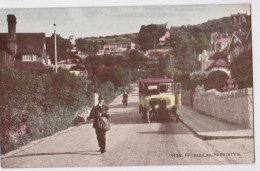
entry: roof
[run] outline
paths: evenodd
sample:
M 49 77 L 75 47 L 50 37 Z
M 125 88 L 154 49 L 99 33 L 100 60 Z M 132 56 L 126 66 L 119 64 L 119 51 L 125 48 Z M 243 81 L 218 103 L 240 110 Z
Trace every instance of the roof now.
M 39 54 L 41 55 L 46 52 L 44 50 L 45 38 L 45 33 L 16 33 L 17 47 L 17 54 Z M 0 33 L 0 50 L 7 50 L 7 47 L 8 33 Z
M 227 59 L 227 54 L 225 54 L 222 52 L 216 52 L 210 56 L 209 59 L 214 60 L 221 59 L 219 58 L 223 59 Z
M 153 84 L 151 83 L 173 83 L 173 80 L 168 78 L 148 78 L 150 79 L 145 79 L 138 81 L 141 83 L 147 84 L 149 83 Z
M 246 39 L 248 32 L 240 31 L 236 32 L 233 34 L 242 42 Z
M 159 41 L 166 41 L 166 39 L 170 37 L 170 32 L 168 31 L 166 32 L 165 33 L 160 39 L 159 37 Z
M 232 44 L 233 44 L 233 40 L 235 36 L 241 44 L 242 44 L 248 41 L 248 40 L 251 41 L 251 27 L 248 32 L 240 31 L 235 32 L 232 36 L 231 41 L 231 42 L 228 47 L 227 52 L 229 52 Z
M 38 62 L 27 62 L 19 61 L 15 61 L 14 65 L 14 69 L 18 71 L 32 71 L 47 70 L 52 70 L 52 68 L 43 64 L 44 63 Z
M 209 59 L 210 59 L 214 56 L 215 52 L 213 51 L 209 51 L 208 54 Z
M 218 59 L 211 64 L 206 70 L 207 71 L 208 71 L 213 68 L 216 67 L 228 67 L 228 62 L 227 64 L 226 60 L 220 58 Z

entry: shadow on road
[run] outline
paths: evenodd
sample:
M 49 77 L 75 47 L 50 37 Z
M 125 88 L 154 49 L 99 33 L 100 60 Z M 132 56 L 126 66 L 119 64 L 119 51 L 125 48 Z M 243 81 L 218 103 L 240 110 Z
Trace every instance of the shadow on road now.
M 193 134 L 181 123 L 176 123 L 168 122 L 164 124 L 163 124 L 158 131 L 153 131 L 139 132 L 139 134 L 172 134 L 176 135 L 185 134 Z
M 116 124 L 144 124 L 145 122 L 139 115 L 133 112 L 129 113 L 125 113 L 117 114 L 112 114 L 109 121 L 111 122 L 109 123 Z
M 123 105 L 121 102 L 120 104 L 108 106 L 111 108 L 120 108 L 124 109 Z M 139 103 L 137 102 L 133 102 L 135 103 L 128 103 L 128 106 L 126 107 L 138 107 L 139 105 Z
M 39 156 L 54 155 L 62 155 L 67 154 L 72 155 L 70 154 L 74 155 L 72 154 L 79 155 L 99 155 L 101 154 L 97 151 L 77 151 L 73 152 L 69 152 L 53 153 L 37 153 L 31 154 L 19 155 L 9 156 L 4 158 L 13 158 L 20 157 L 35 156 Z

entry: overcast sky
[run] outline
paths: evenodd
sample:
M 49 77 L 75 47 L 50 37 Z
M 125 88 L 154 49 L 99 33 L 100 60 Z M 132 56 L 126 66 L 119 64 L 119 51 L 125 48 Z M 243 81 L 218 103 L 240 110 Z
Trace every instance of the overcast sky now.
M 75 8 L 59 8 L 17 9 L 0 9 L 0 32 L 7 32 L 7 14 L 14 14 L 17 19 L 17 32 L 45 32 L 47 37 L 53 33 L 53 23 L 56 22 L 57 26 L 56 30 L 62 37 L 67 38 L 71 35 L 75 35 L 76 37 L 101 36 L 129 33 L 134 33 L 139 31 L 141 25 L 168 23 L 167 27 L 174 26 L 178 26 L 192 24 L 199 24 L 207 21 L 211 19 L 216 19 L 236 13 L 246 13 L 250 14 L 250 4 L 239 4 L 235 5 L 197 5 L 189 6 L 191 5 L 179 6 L 154 6 L 132 7 L 97 7 Z

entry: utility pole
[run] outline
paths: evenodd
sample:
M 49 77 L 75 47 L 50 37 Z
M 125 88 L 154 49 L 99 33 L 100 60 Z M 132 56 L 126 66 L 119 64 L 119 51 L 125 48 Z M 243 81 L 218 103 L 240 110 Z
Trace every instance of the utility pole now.
M 54 21 L 54 42 L 55 56 L 55 71 L 57 74 L 57 51 L 56 38 L 56 30 L 55 29 L 56 25 Z
M 173 78 L 173 73 L 172 60 L 173 55 L 170 54 L 169 57 L 170 57 L 170 61 L 171 75 L 172 80 Z

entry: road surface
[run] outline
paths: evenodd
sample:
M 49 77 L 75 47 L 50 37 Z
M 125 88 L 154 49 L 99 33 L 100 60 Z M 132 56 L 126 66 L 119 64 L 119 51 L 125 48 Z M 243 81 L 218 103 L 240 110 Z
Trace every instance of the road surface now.
M 211 140 L 205 141 L 198 138 L 184 125 L 180 123 L 153 122 L 149 124 L 142 120 L 138 111 L 138 91 L 136 85 L 134 91 L 129 96 L 129 104 L 127 108 L 123 108 L 120 97 L 114 104 L 110 106 L 111 122 L 111 129 L 107 134 L 107 153 L 100 154 L 94 129 L 92 127 L 92 121 L 80 126 L 75 127 L 61 134 L 50 137 L 31 147 L 23 149 L 12 155 L 2 158 L 2 167 L 7 168 L 48 167 L 73 167 L 96 166 L 127 166 L 180 165 L 203 164 L 221 164 L 252 163 L 254 159 L 253 139 L 239 139 Z

